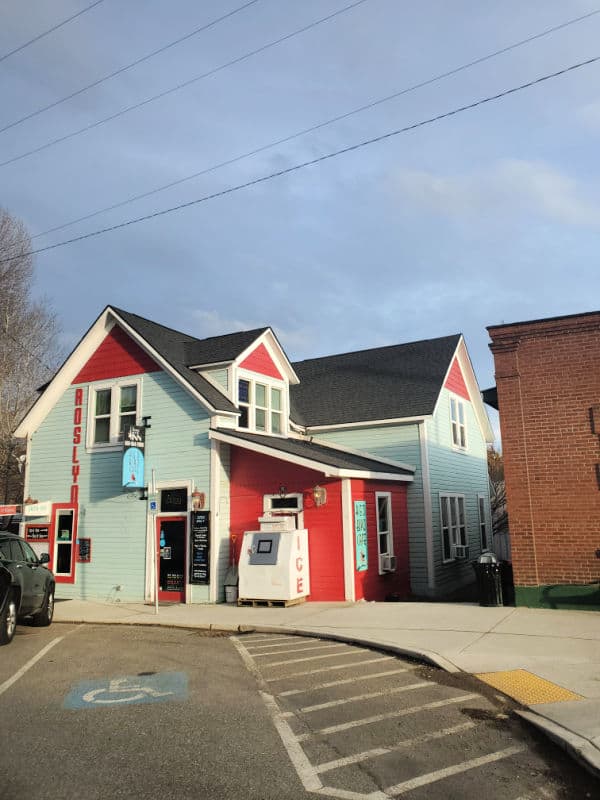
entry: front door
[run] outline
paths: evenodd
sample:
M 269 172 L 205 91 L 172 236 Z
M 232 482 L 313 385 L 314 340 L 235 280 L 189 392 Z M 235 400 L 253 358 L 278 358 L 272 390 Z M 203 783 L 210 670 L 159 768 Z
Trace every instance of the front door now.
M 158 599 L 163 601 L 178 602 L 185 602 L 186 550 L 186 517 L 157 517 L 157 547 Z

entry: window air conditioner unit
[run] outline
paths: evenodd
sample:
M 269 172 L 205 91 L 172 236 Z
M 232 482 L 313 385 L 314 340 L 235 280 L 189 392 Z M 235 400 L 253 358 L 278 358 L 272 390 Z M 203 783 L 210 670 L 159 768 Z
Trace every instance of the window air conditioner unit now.
M 454 558 L 458 560 L 467 560 L 469 557 L 469 546 L 463 545 L 454 545 L 453 550 Z
M 397 563 L 395 556 L 383 555 L 385 556 L 381 556 L 381 567 L 382 571 L 387 572 L 395 572 Z

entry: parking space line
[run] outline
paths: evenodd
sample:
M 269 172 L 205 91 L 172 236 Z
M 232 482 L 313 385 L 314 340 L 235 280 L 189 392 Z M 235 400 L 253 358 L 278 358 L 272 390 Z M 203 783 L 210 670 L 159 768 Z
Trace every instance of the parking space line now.
M 273 677 L 264 679 L 267 683 L 285 680 L 293 678 L 316 674 L 325 672 L 351 668 L 387 660 L 391 660 L 395 658 L 394 656 L 381 656 L 376 658 L 361 660 L 347 664 L 330 666 L 318 668 L 312 670 L 302 671 L 283 676 Z
M 12 676 L 1 684 L 0 685 L 0 695 L 6 691 L 17 681 L 55 646 L 65 638 L 64 636 L 60 636 L 50 642 L 24 665 Z
M 354 683 L 389 676 L 410 671 L 417 667 L 411 667 L 407 668 L 403 668 L 374 673 L 364 676 L 360 676 L 332 681 L 301 689 L 294 689 L 278 693 L 278 697 L 287 697 L 342 685 Z
M 426 774 L 417 777 L 397 784 L 384 790 L 385 794 L 393 796 L 410 791 L 415 789 L 487 764 L 507 758 L 522 752 L 526 749 L 524 746 L 514 746 L 509 748 L 476 758 Z
M 431 682 L 425 681 L 384 690 L 376 692 L 353 696 L 338 700 L 334 700 L 310 706 L 307 706 L 299 709 L 299 713 L 308 713 L 347 704 L 351 702 L 357 702 L 375 698 L 408 691 L 424 687 L 435 685 Z
M 327 644 L 323 645 L 316 644 L 312 646 L 308 647 L 297 648 L 281 651 L 272 650 L 265 652 L 257 653 L 249 651 L 254 658 L 260 658 L 272 655 L 284 655 L 290 653 L 290 654 L 302 652 L 307 652 L 325 649 L 342 648 L 346 646 L 338 643 L 334 644 Z
M 423 711 L 431 710 L 478 697 L 476 693 L 470 693 L 461 695 L 457 697 L 431 702 L 423 705 L 400 710 L 395 712 L 390 712 L 335 725 L 326 727 L 307 734 L 302 734 L 297 736 L 298 741 L 304 741 L 309 739 L 314 735 L 322 735 L 341 732 L 352 728 L 375 723 L 385 720 L 413 714 Z
M 476 727 L 476 723 L 470 721 L 458 725 L 429 733 L 409 739 L 401 741 L 392 746 L 376 748 L 358 753 L 353 755 L 316 765 L 315 770 L 319 774 L 364 761 L 373 758 L 389 754 L 400 750 L 419 745 L 450 735 L 457 734 Z
M 321 643 L 322 639 L 312 638 L 303 638 L 302 641 L 298 641 L 298 637 L 293 637 L 295 641 L 289 641 L 282 644 L 278 643 L 262 644 L 255 645 L 252 643 L 245 644 L 246 648 L 249 652 L 253 652 L 256 650 L 261 650 L 270 648 L 284 648 L 293 646 L 295 644 L 316 643 Z
M 249 635 L 244 635 L 244 646 L 248 649 L 248 645 L 252 645 L 257 642 L 264 643 L 269 642 L 273 643 L 273 641 L 280 642 L 284 640 L 293 640 L 297 641 L 299 637 L 297 636 L 280 636 L 275 634 L 269 637 L 253 638 L 247 636 Z M 315 639 L 307 639 L 311 641 Z
M 288 665 L 310 661 L 315 660 L 333 658 L 347 656 L 355 656 L 356 652 L 351 651 L 345 652 L 342 651 L 331 654 L 312 656 L 294 659 L 288 659 L 281 661 L 273 662 L 263 665 L 269 668 L 277 666 Z

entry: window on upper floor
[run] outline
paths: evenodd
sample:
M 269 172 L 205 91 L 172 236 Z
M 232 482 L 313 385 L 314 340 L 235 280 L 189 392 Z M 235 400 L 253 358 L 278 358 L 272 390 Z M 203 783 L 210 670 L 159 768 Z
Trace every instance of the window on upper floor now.
M 140 381 L 127 380 L 122 382 L 114 382 L 90 387 L 88 422 L 88 434 L 87 443 L 88 447 L 101 447 L 118 444 L 122 439 L 124 434 L 131 425 L 135 425 L 140 418 Z
M 457 548 L 466 548 L 468 542 L 465 511 L 465 499 L 463 495 L 440 494 L 440 511 L 442 542 L 443 562 L 453 561 L 457 556 Z
M 452 436 L 452 441 L 454 446 L 461 449 L 466 449 L 467 445 L 466 428 L 466 416 L 465 403 L 457 398 L 451 396 L 450 401 L 450 412 Z
M 238 404 L 240 411 L 238 427 L 259 432 L 278 434 L 283 433 L 283 389 L 255 380 L 240 378 L 238 382 Z

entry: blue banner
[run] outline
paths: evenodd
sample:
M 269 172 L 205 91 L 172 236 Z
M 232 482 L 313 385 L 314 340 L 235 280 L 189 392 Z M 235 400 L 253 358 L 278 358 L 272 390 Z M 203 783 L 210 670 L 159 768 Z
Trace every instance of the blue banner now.
M 129 447 L 124 451 L 122 469 L 122 483 L 123 487 L 132 488 L 144 488 L 144 455 L 143 451 L 136 447 Z
M 354 501 L 354 510 L 356 553 L 356 571 L 366 571 L 368 567 L 367 525 L 366 510 L 366 501 Z

